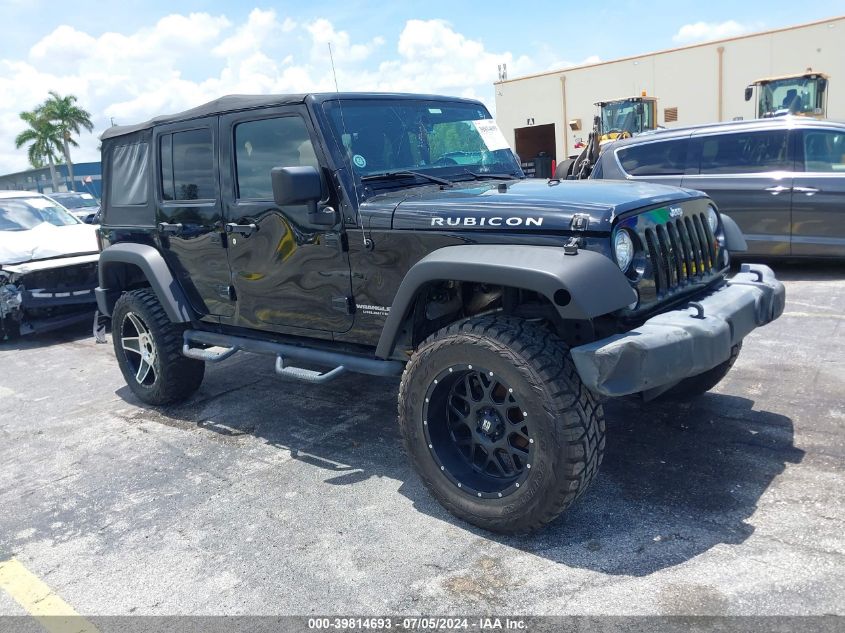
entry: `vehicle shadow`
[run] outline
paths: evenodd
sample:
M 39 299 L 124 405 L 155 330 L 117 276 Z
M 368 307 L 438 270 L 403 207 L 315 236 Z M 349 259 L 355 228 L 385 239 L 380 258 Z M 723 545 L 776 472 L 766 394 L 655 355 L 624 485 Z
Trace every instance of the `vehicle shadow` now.
M 82 341 L 87 338 L 94 344 L 93 327 L 94 311 L 92 311 L 90 317 L 69 325 L 47 331 L 17 336 L 4 340 L 0 337 L 0 350 L 16 350 L 33 349 L 65 343 Z
M 505 540 L 509 545 L 570 565 L 611 574 L 641 576 L 682 563 L 718 545 L 743 543 L 754 531 L 753 516 L 760 498 L 788 463 L 800 463 L 805 453 L 793 445 L 793 423 L 787 416 L 753 409 L 754 402 L 748 398 L 710 393 L 688 403 L 644 403 L 629 398 L 606 403 L 607 443 L 602 469 L 593 487 L 559 520 L 527 539 L 511 538 Z
M 355 485 L 377 476 L 400 480 L 399 492 L 412 501 L 416 510 L 463 528 L 479 536 L 564 564 L 611 574 L 640 576 L 683 563 L 719 544 L 739 544 L 755 531 L 751 518 L 762 495 L 788 463 L 800 463 L 804 453 L 793 445 L 793 423 L 788 417 L 755 409 L 752 399 L 710 393 L 691 403 L 644 404 L 632 399 L 607 403 L 607 446 L 602 468 L 592 488 L 563 516 L 534 535 L 502 537 L 477 529 L 449 515 L 426 491 L 406 460 L 396 422 L 397 380 L 355 375 L 344 376 L 327 386 L 315 386 L 267 376 L 267 359 L 245 355 L 209 368 L 201 391 L 186 404 L 158 409 L 137 409 L 138 418 L 192 431 L 210 432 L 222 442 L 239 442 L 245 436 L 256 437 L 300 460 L 326 470 L 324 482 L 336 486 Z M 140 404 L 126 386 L 116 392 L 131 404 Z

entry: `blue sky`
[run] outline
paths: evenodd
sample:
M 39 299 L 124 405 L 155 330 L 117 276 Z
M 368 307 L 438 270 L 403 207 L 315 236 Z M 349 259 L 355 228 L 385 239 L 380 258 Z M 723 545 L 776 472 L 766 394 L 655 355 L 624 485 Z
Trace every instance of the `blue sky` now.
M 106 4 L 82 1 L 65 6 L 37 0 L 0 0 L 0 14 L 4 19 L 4 36 L 0 41 L 0 174 L 27 168 L 24 152 L 15 150 L 11 141 L 22 128 L 18 112 L 34 107 L 50 89 L 76 94 L 95 119 L 95 134 L 82 137 L 77 160 L 96 160 L 96 135 L 113 119 L 122 124 L 193 106 L 227 92 L 267 93 L 333 89 L 326 42 L 332 42 L 341 90 L 390 90 L 445 93 L 480 98 L 491 106 L 498 63 L 507 62 L 510 77 L 591 61 L 606 60 L 747 32 L 780 27 L 845 14 L 845 0 L 820 3 L 709 1 L 637 2 L 626 0 L 611 2 L 480 3 L 429 1 L 425 3 L 371 3 L 354 0 L 321 3 L 141 2 Z

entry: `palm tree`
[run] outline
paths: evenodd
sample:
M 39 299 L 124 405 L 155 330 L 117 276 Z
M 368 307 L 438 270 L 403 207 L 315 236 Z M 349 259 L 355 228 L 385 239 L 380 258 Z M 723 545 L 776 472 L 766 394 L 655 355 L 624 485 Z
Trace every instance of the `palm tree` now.
M 61 135 L 62 142 L 61 146 L 67 166 L 72 190 L 76 191 L 73 170 L 73 165 L 70 154 L 70 146 L 78 147 L 78 143 L 74 140 L 73 135 L 80 133 L 80 128 L 86 128 L 90 133 L 93 129 L 93 124 L 90 117 L 90 113 L 76 105 L 77 99 L 74 95 L 61 96 L 55 91 L 49 91 L 50 96 L 40 108 L 47 119 L 56 126 Z
M 26 143 L 30 143 L 27 151 L 30 164 L 34 167 L 43 165 L 44 159 L 48 162 L 52 179 L 53 191 L 58 191 L 59 183 L 55 165 L 58 150 L 62 142 L 61 134 L 58 128 L 43 116 L 40 109 L 30 112 L 20 112 L 20 118 L 28 124 L 29 128 L 20 133 L 15 140 L 15 145 L 18 149 Z

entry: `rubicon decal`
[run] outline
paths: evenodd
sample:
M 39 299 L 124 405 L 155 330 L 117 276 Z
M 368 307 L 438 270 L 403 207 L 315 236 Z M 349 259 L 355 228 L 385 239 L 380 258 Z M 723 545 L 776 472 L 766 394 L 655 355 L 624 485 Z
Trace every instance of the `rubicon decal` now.
M 513 227 L 522 226 L 529 227 L 534 226 L 538 227 L 542 226 L 543 221 L 543 217 L 521 217 L 517 216 L 505 217 L 442 217 L 436 216 L 431 218 L 431 226 L 472 227 L 481 227 L 488 226 L 497 227 L 506 226 Z

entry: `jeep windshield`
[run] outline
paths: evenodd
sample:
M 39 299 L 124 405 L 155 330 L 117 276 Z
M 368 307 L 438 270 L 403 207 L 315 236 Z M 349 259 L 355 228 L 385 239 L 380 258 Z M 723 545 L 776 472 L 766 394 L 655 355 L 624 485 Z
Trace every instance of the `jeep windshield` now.
M 385 187 L 431 184 L 436 178 L 451 181 L 524 177 L 516 158 L 486 108 L 479 104 L 433 100 L 387 99 L 346 99 L 326 102 L 324 106 L 338 149 L 357 175 L 369 186 L 378 183 Z M 405 174 L 408 178 L 398 178 L 397 174 Z

